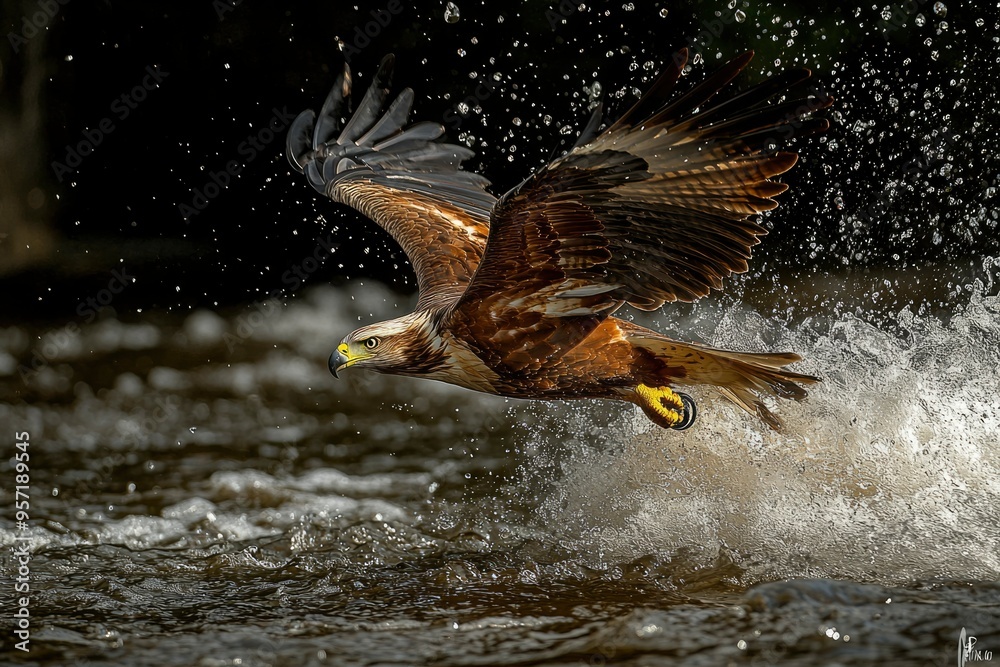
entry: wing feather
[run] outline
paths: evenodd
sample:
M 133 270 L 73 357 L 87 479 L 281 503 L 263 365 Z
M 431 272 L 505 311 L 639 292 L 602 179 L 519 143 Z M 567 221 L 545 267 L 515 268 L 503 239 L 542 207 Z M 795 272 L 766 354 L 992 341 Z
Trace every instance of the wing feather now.
M 585 338 L 601 320 L 625 303 L 650 311 L 671 300 L 691 301 L 721 287 L 724 277 L 746 271 L 752 248 L 766 232 L 751 216 L 778 206 L 773 197 L 786 190 L 786 185 L 770 180 L 794 166 L 797 154 L 776 149 L 790 138 L 824 130 L 828 121 L 808 117 L 811 112 L 830 106 L 832 98 L 822 95 L 773 103 L 769 101 L 810 76 L 808 70 L 794 70 L 777 75 L 727 101 L 711 104 L 712 97 L 744 69 L 753 53 L 737 57 L 683 95 L 670 98 L 687 58 L 684 50 L 673 59 L 653 87 L 624 116 L 591 141 L 581 143 L 507 193 L 494 208 L 487 248 L 471 284 L 450 314 L 449 325 L 463 332 L 483 357 L 513 368 L 530 348 L 552 354 L 552 337 L 558 335 L 567 349 Z
M 452 306 L 468 285 L 485 248 L 490 212 L 497 200 L 487 190 L 490 181 L 481 176 L 461 169 L 461 163 L 475 154 L 466 147 L 440 142 L 444 129 L 440 124 L 423 122 L 406 127 L 413 100 L 413 91 L 405 88 L 382 113 L 391 85 L 394 58 L 390 55 L 383 60 L 360 106 L 337 134 L 351 95 L 351 74 L 346 65 L 318 115 L 311 111 L 302 112 L 293 122 L 287 138 L 286 155 L 294 168 L 305 174 L 313 187 L 333 200 L 355 208 L 379 224 L 400 244 L 415 270 L 419 291 L 418 309 Z
M 316 120 L 313 136 L 313 146 L 322 145 L 331 139 L 339 126 L 341 117 L 348 108 L 352 89 L 352 79 L 349 69 L 345 68 L 339 77 L 327 97 Z

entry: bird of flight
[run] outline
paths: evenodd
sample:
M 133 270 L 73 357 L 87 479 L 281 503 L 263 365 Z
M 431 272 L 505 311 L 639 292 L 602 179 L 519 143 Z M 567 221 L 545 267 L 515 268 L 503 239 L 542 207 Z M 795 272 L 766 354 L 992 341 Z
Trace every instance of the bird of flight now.
M 573 148 L 499 198 L 488 192 L 489 180 L 460 168 L 475 152 L 440 140 L 445 128 L 429 121 L 406 126 L 414 95 L 408 87 L 383 111 L 391 83 L 394 57 L 385 56 L 364 98 L 348 120 L 352 78 L 346 64 L 318 115 L 306 110 L 295 119 L 287 139 L 287 158 L 318 192 L 360 211 L 384 228 L 404 249 L 417 276 L 419 295 L 414 313 L 349 332 L 328 361 L 334 375 L 351 366 L 385 373 L 433 379 L 508 397 L 539 399 L 605 398 L 631 401 L 660 427 L 684 429 L 695 421 L 695 402 L 675 389 L 675 385 L 707 385 L 778 431 L 782 424 L 761 399 L 766 395 L 800 400 L 808 394 L 802 386 L 819 378 L 784 369 L 801 358 L 793 353 L 734 352 L 675 340 L 612 315 L 624 304 L 650 311 L 672 301 L 693 301 L 722 286 L 722 278 L 746 271 L 752 248 L 767 231 L 752 217 L 778 205 L 773 198 L 788 187 L 772 179 L 795 165 L 798 155 L 776 148 L 790 138 L 827 130 L 829 121 L 810 114 L 833 103 L 829 96 L 784 99 L 787 90 L 811 76 L 807 69 L 788 70 L 722 102 L 711 101 L 749 62 L 753 53 L 738 56 L 684 94 L 672 94 L 688 57 L 685 49 L 676 55 L 648 92 L 618 120 L 602 131 L 599 106 Z

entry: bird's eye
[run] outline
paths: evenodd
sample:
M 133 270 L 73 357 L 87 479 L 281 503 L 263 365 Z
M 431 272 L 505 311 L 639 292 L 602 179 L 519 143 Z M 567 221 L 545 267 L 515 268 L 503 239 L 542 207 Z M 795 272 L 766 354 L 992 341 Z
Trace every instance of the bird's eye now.
M 374 349 L 378 347 L 381 341 L 376 337 L 372 337 L 365 340 L 364 344 L 367 349 Z

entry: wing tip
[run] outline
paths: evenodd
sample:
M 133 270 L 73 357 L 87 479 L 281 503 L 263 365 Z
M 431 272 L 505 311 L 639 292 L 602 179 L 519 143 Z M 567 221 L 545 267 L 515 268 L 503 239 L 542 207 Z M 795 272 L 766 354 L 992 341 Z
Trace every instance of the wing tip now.
M 734 57 L 727 63 L 726 67 L 734 66 L 737 72 L 742 71 L 747 65 L 754 58 L 755 54 L 754 50 L 750 49 Z
M 779 175 L 788 171 L 796 165 L 799 159 L 799 155 L 795 152 L 783 151 L 776 152 L 768 163 L 775 170 L 767 175 L 767 179 Z

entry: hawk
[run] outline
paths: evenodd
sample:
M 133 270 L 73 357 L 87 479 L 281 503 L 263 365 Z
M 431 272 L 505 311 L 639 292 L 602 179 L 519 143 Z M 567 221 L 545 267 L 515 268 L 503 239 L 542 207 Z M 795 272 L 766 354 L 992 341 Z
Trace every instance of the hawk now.
M 684 430 L 695 420 L 695 402 L 675 385 L 708 385 L 777 431 L 782 423 L 766 406 L 762 397 L 805 398 L 804 386 L 820 378 L 785 369 L 801 358 L 793 353 L 736 352 L 676 340 L 612 315 L 625 304 L 648 311 L 674 301 L 693 301 L 722 286 L 722 278 L 746 271 L 752 248 L 767 231 L 753 217 L 778 205 L 773 198 L 788 188 L 773 179 L 796 164 L 797 154 L 777 149 L 780 142 L 828 129 L 828 121 L 810 114 L 833 103 L 827 95 L 785 99 L 785 91 L 810 77 L 809 69 L 787 70 L 720 103 L 711 99 L 743 70 L 754 54 L 738 56 L 683 94 L 672 94 L 688 58 L 684 49 L 673 58 L 649 91 L 615 122 L 601 131 L 602 109 L 598 106 L 574 146 L 498 199 L 488 191 L 489 180 L 460 166 L 475 154 L 467 147 L 443 142 L 444 126 L 430 121 L 406 125 L 415 94 L 407 87 L 385 108 L 393 73 L 394 56 L 385 57 L 358 108 L 348 119 L 352 79 L 346 64 L 318 115 L 307 109 L 294 120 L 287 138 L 287 158 L 317 191 L 366 215 L 386 230 L 405 251 L 416 274 L 419 294 L 414 313 L 359 328 L 344 337 L 328 361 L 333 375 L 348 367 L 437 380 L 488 393 L 526 399 L 614 399 L 632 402 L 660 427 Z

